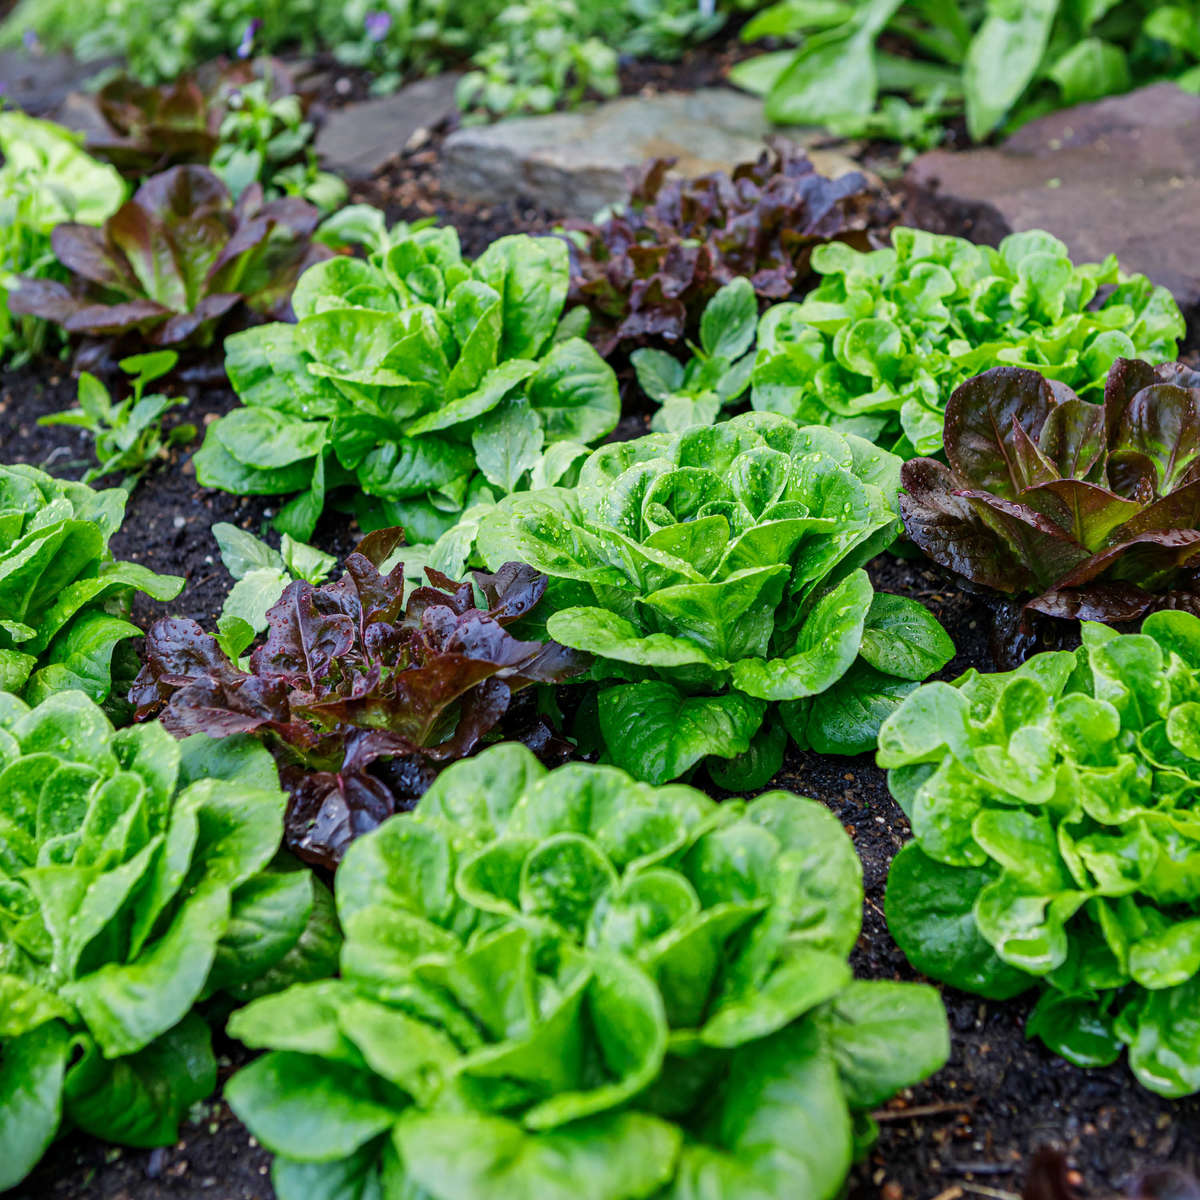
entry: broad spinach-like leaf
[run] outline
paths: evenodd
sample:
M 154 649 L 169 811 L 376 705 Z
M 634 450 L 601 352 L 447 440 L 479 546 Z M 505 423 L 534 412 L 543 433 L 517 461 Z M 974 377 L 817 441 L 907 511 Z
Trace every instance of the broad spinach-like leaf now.
M 350 848 L 336 876 L 337 908 L 346 933 L 339 980 L 303 985 L 256 1002 L 232 1017 L 231 1033 L 267 1053 L 232 1079 L 225 1094 L 236 1113 L 277 1157 L 273 1179 L 281 1200 L 334 1200 L 351 1181 L 367 1195 L 368 1179 L 435 1200 L 499 1200 L 516 1195 L 613 1200 L 692 1195 L 696 1180 L 713 1200 L 777 1200 L 797 1194 L 830 1200 L 841 1190 L 854 1155 L 853 1117 L 938 1068 L 948 1055 L 948 1036 L 940 999 L 929 986 L 853 981 L 846 960 L 861 920 L 861 868 L 846 834 L 823 806 L 780 791 L 720 804 L 683 785 L 654 789 L 611 767 L 575 763 L 548 773 L 525 748 L 505 743 L 445 770 L 410 815 L 389 820 Z

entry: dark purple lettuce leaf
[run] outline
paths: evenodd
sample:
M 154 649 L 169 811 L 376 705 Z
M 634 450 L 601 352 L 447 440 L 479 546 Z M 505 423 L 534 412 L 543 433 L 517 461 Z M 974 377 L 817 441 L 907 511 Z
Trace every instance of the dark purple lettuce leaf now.
M 476 607 L 474 586 L 428 570 L 429 583 L 405 593 L 402 565 L 383 575 L 380 568 L 400 539 L 398 529 L 371 534 L 347 560 L 341 580 L 320 587 L 293 581 L 270 612 L 266 638 L 249 656 L 247 672 L 237 667 L 193 620 L 158 620 L 146 638 L 146 661 L 129 695 L 139 721 L 157 715 L 176 736 L 246 733 L 261 737 L 275 756 L 291 798 L 287 826 L 290 847 L 309 860 L 334 865 L 351 839 L 416 801 L 443 766 L 478 749 L 508 715 L 513 695 L 530 685 L 560 682 L 585 668 L 584 657 L 557 644 L 520 641 L 505 627 L 534 609 L 545 589 L 545 578 L 523 564 L 508 563 L 493 575 L 475 573 L 486 608 Z M 524 721 L 527 741 L 556 760 L 564 747 L 540 722 Z
M 1175 606 L 1192 591 L 1200 561 L 1200 374 L 1178 363 L 1155 367 L 1142 361 L 1118 359 L 1108 375 L 1103 404 L 1090 404 L 1032 370 L 998 367 L 964 383 L 952 396 L 945 412 L 945 448 L 949 467 L 930 459 L 912 459 L 902 469 L 901 511 L 908 536 L 935 561 L 976 584 L 1025 601 L 1026 610 L 1050 616 L 1120 623 L 1138 619 L 1156 607 Z
M 813 247 L 837 239 L 862 250 L 872 247 L 871 233 L 886 231 L 895 216 L 886 200 L 856 171 L 832 181 L 818 174 L 808 157 L 794 144 L 778 138 L 756 162 L 739 165 L 730 176 L 719 171 L 690 181 L 667 178 L 674 159 L 657 159 L 632 173 L 628 206 L 600 222 L 568 222 L 573 257 L 570 302 L 588 307 L 592 317 L 589 335 L 605 356 L 620 345 L 658 338 L 671 341 L 696 336 L 701 313 L 714 292 L 737 276 L 749 277 L 761 301 L 786 299 L 808 274 Z
M 279 60 L 263 58 L 233 62 L 219 58 L 167 84 L 149 86 L 124 73 L 108 81 L 95 96 L 95 108 L 104 128 L 88 137 L 87 150 L 94 156 L 110 163 L 133 180 L 182 164 L 209 164 L 220 142 L 220 130 L 237 90 L 259 78 L 267 81 L 271 101 L 296 92 L 291 74 Z M 300 93 L 301 104 L 307 109 L 312 95 Z
M 180 166 L 151 177 L 101 228 L 66 222 L 53 230 L 52 247 L 59 261 L 73 273 L 70 283 L 23 278 L 10 297 L 10 310 L 57 322 L 69 332 L 111 337 L 136 330 L 154 345 L 209 344 L 222 317 L 242 301 L 259 313 L 285 320 L 290 314 L 290 298 L 298 277 L 308 266 L 332 253 L 310 239 L 321 217 L 316 208 L 292 196 L 264 204 L 259 184 L 249 185 L 235 204 L 223 182 L 205 166 Z

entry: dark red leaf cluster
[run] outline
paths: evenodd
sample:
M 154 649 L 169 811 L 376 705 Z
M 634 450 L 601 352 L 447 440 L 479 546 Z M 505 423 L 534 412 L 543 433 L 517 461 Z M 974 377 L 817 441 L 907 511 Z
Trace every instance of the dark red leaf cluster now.
M 1109 372 L 1101 405 L 1082 401 L 1068 388 L 1032 370 L 1000 366 L 970 380 L 954 392 L 947 406 L 944 431 L 947 465 L 928 458 L 911 459 L 902 470 L 901 511 L 908 536 L 935 561 L 976 584 L 1014 597 L 1028 597 L 1024 609 L 1049 616 L 1113 622 L 1132 621 L 1156 607 L 1195 607 L 1196 570 L 1200 565 L 1200 374 L 1176 363 L 1155 367 L 1138 360 L 1118 359 Z
M 75 275 L 69 283 L 23 277 L 10 298 L 11 311 L 57 322 L 70 332 L 110 337 L 138 330 L 153 345 L 209 344 L 220 319 L 242 301 L 259 313 L 281 319 L 291 316 L 291 296 L 300 273 L 332 252 L 310 239 L 321 217 L 316 208 L 295 196 L 264 203 L 260 184 L 250 184 L 235 203 L 224 183 L 208 167 L 189 165 L 172 168 L 147 180 L 101 227 L 65 222 L 52 231 L 52 248 L 59 261 Z
M 283 63 L 269 57 L 235 62 L 220 58 L 163 85 L 146 85 L 126 73 L 115 76 L 97 92 L 94 103 L 105 128 L 88 136 L 87 152 L 110 163 L 130 178 L 140 178 L 178 164 L 209 164 L 220 141 L 220 130 L 234 96 L 240 88 L 260 78 L 267 82 L 271 100 L 296 92 L 292 76 Z M 301 101 L 306 104 L 311 97 L 301 94 Z
M 129 695 L 140 721 L 158 714 L 176 736 L 251 734 L 262 738 L 274 754 L 291 798 L 286 831 L 290 848 L 311 861 L 334 865 L 350 841 L 419 798 L 442 767 L 473 752 L 508 712 L 512 695 L 531 684 L 560 682 L 584 668 L 583 657 L 557 644 L 520 641 L 505 628 L 534 609 L 545 590 L 546 578 L 523 564 L 507 563 L 492 575 L 476 572 L 474 582 L 458 583 L 430 569 L 427 584 L 405 593 L 403 565 L 384 575 L 379 569 L 400 542 L 399 529 L 371 533 L 347 559 L 342 579 L 317 588 L 303 580 L 291 583 L 270 612 L 267 636 L 249 657 L 249 671 L 240 670 L 193 620 L 160 619 L 147 634 L 145 663 Z M 542 730 L 532 736 L 553 752 Z M 476 586 L 487 607 L 476 607 Z
M 807 155 L 787 140 L 779 139 L 756 162 L 739 165 L 730 176 L 719 171 L 689 181 L 667 177 L 675 159 L 657 159 L 632 174 L 629 205 L 598 223 L 572 222 L 566 225 L 572 244 L 571 302 L 586 306 L 592 314 L 591 338 L 606 356 L 620 344 L 654 337 L 675 340 L 694 335 L 707 300 L 722 286 L 738 276 L 749 277 L 761 301 L 785 300 L 808 274 L 812 248 L 827 241 L 843 241 L 859 249 L 871 248 L 870 232 L 887 230 L 894 214 L 879 192 L 857 171 L 832 180 L 819 175 Z

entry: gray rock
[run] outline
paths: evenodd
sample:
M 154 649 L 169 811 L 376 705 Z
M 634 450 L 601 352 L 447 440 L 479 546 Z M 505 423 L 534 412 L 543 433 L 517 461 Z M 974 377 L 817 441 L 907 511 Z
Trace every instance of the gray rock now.
M 688 177 L 728 168 L 758 156 L 772 128 L 765 119 L 761 99 L 717 86 L 690 93 L 670 93 L 614 100 L 587 111 L 508 119 L 493 125 L 462 128 L 450 135 L 444 146 L 442 181 L 448 191 L 461 199 L 499 201 L 528 197 L 556 215 L 589 218 L 600 208 L 626 198 L 626 169 L 656 156 L 678 158 L 677 172 Z M 811 154 L 819 170 L 839 175 L 858 166 L 842 156 L 817 150 Z M 788 131 L 795 141 L 812 141 L 823 135 L 816 131 Z
M 350 105 L 329 115 L 319 132 L 316 142 L 317 155 L 326 169 L 351 178 L 367 178 L 392 157 L 401 152 L 419 131 L 429 129 L 455 112 L 454 93 L 458 75 L 444 74 L 416 82 L 389 96 Z
M 912 162 L 907 177 L 917 196 L 917 209 L 932 196 L 974 211 L 980 227 L 1006 226 L 1009 230 L 1045 229 L 1064 240 L 1076 260 L 1094 261 L 1116 252 L 1124 271 L 1143 273 L 1173 291 L 1184 310 L 1200 306 L 1200 98 L 1166 82 L 1049 115 L 1021 128 L 1001 146 L 956 153 L 933 150 Z
M 115 58 L 82 62 L 68 55 L 17 50 L 0 52 L 0 80 L 6 105 L 36 116 L 46 116 L 62 103 L 70 93 L 79 89 L 84 83 L 102 70 L 115 64 Z
M 60 124 L 84 135 L 85 140 L 106 138 L 111 136 L 111 131 L 101 114 L 94 97 L 80 92 L 70 92 L 54 114 L 54 120 Z

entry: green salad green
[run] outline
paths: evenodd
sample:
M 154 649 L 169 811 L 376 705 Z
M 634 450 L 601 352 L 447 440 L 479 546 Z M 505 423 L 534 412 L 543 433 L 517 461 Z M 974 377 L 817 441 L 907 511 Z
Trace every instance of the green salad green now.
M 159 575 L 136 563 L 114 560 L 107 543 L 121 525 L 128 493 L 120 487 L 96 492 L 84 484 L 57 479 L 27 465 L 0 465 L 0 691 L 20 693 L 33 703 L 56 691 L 80 689 L 99 702 L 108 700 L 113 689 L 114 655 L 118 668 L 130 666 L 118 660 L 122 644 L 142 632 L 127 619 L 132 595 L 138 590 L 157 600 L 172 600 L 184 586 L 183 578 Z
M 1127 1046 L 1130 1067 L 1143 1086 L 1166 1096 L 1200 1092 L 1200 818 L 1195 805 L 1200 776 L 1200 618 L 1181 612 L 1160 611 L 1146 618 L 1141 633 L 1121 635 L 1101 624 L 1084 623 L 1081 650 L 1037 654 L 1014 672 L 990 675 L 969 671 L 953 684 L 931 683 L 911 694 L 880 730 L 878 762 L 889 769 L 889 787 L 911 821 L 914 837 L 893 862 L 887 893 L 888 927 L 915 967 L 928 975 L 995 999 L 1038 988 L 1027 1029 L 1077 1066 L 1109 1065 Z
M 811 266 L 825 280 L 801 302 L 774 305 L 761 319 L 752 385 L 752 407 L 857 433 L 907 458 L 941 451 L 946 400 L 963 381 L 993 366 L 1029 367 L 1087 397 L 1101 392 L 1107 372 L 1117 358 L 1171 359 L 1184 332 L 1184 320 L 1170 292 L 1140 275 L 1122 276 L 1116 258 L 1075 266 L 1062 242 L 1041 230 L 1010 235 L 996 248 L 903 227 L 893 230 L 892 247 L 863 253 L 838 242 L 816 247 Z
M 225 1097 L 256 1138 L 276 1154 L 273 1181 L 279 1200 L 390 1196 L 442 1200 L 638 1200 L 792 1200 L 832 1200 L 876 1133 L 868 1111 L 940 1067 L 949 1053 L 946 1020 L 938 994 L 927 985 L 853 980 L 845 958 L 858 937 L 863 896 L 859 860 L 838 821 L 821 805 L 781 791 L 719 805 L 688 787 L 648 788 L 614 768 L 575 763 L 548 773 L 524 747 L 509 742 L 446 769 L 411 814 L 395 816 L 351 846 L 335 878 L 336 903 L 346 937 L 338 980 L 298 985 L 235 1013 L 229 1031 L 265 1054 L 229 1081 Z
M 496 240 L 474 264 L 463 260 L 454 228 L 394 229 L 367 261 L 338 257 L 312 267 L 301 277 L 291 300 L 298 322 L 259 326 L 226 339 L 226 368 L 244 406 L 212 424 L 195 462 L 200 483 L 239 494 L 293 494 L 275 519 L 279 530 L 308 541 L 330 491 L 348 485 L 364 528 L 403 525 L 410 543 L 432 542 L 454 525 L 465 507 L 525 487 L 568 479 L 589 445 L 613 430 L 620 413 L 616 374 L 562 317 L 569 281 L 568 250 L 562 239 L 513 236 Z
M 73 1126 L 110 1141 L 135 1146 L 170 1145 L 188 1108 L 214 1090 L 217 1072 L 208 1026 L 194 1007 L 217 993 L 243 1000 L 299 980 L 327 976 L 337 955 L 338 936 L 329 895 L 310 873 L 278 858 L 285 802 L 269 752 L 253 743 L 196 737 L 180 743 L 156 723 L 115 732 L 99 708 L 81 693 L 68 691 L 31 709 L 13 696 L 0 694 L 0 1124 L 0 1191 L 20 1183 L 64 1126 Z
M 675 779 L 706 757 L 717 781 L 732 788 L 760 786 L 779 768 L 787 736 L 825 753 L 859 753 L 873 748 L 879 723 L 905 693 L 951 658 L 954 645 L 932 615 L 913 599 L 875 593 L 863 565 L 890 545 L 898 533 L 899 459 L 861 439 L 820 426 L 803 428 L 775 413 L 748 413 L 719 424 L 602 446 L 582 466 L 578 487 L 546 489 L 507 497 L 481 520 L 478 549 L 491 567 L 509 560 L 527 562 L 552 579 L 541 607 L 550 614 L 545 631 L 561 644 L 596 655 L 599 727 L 611 761 L 650 783 Z

